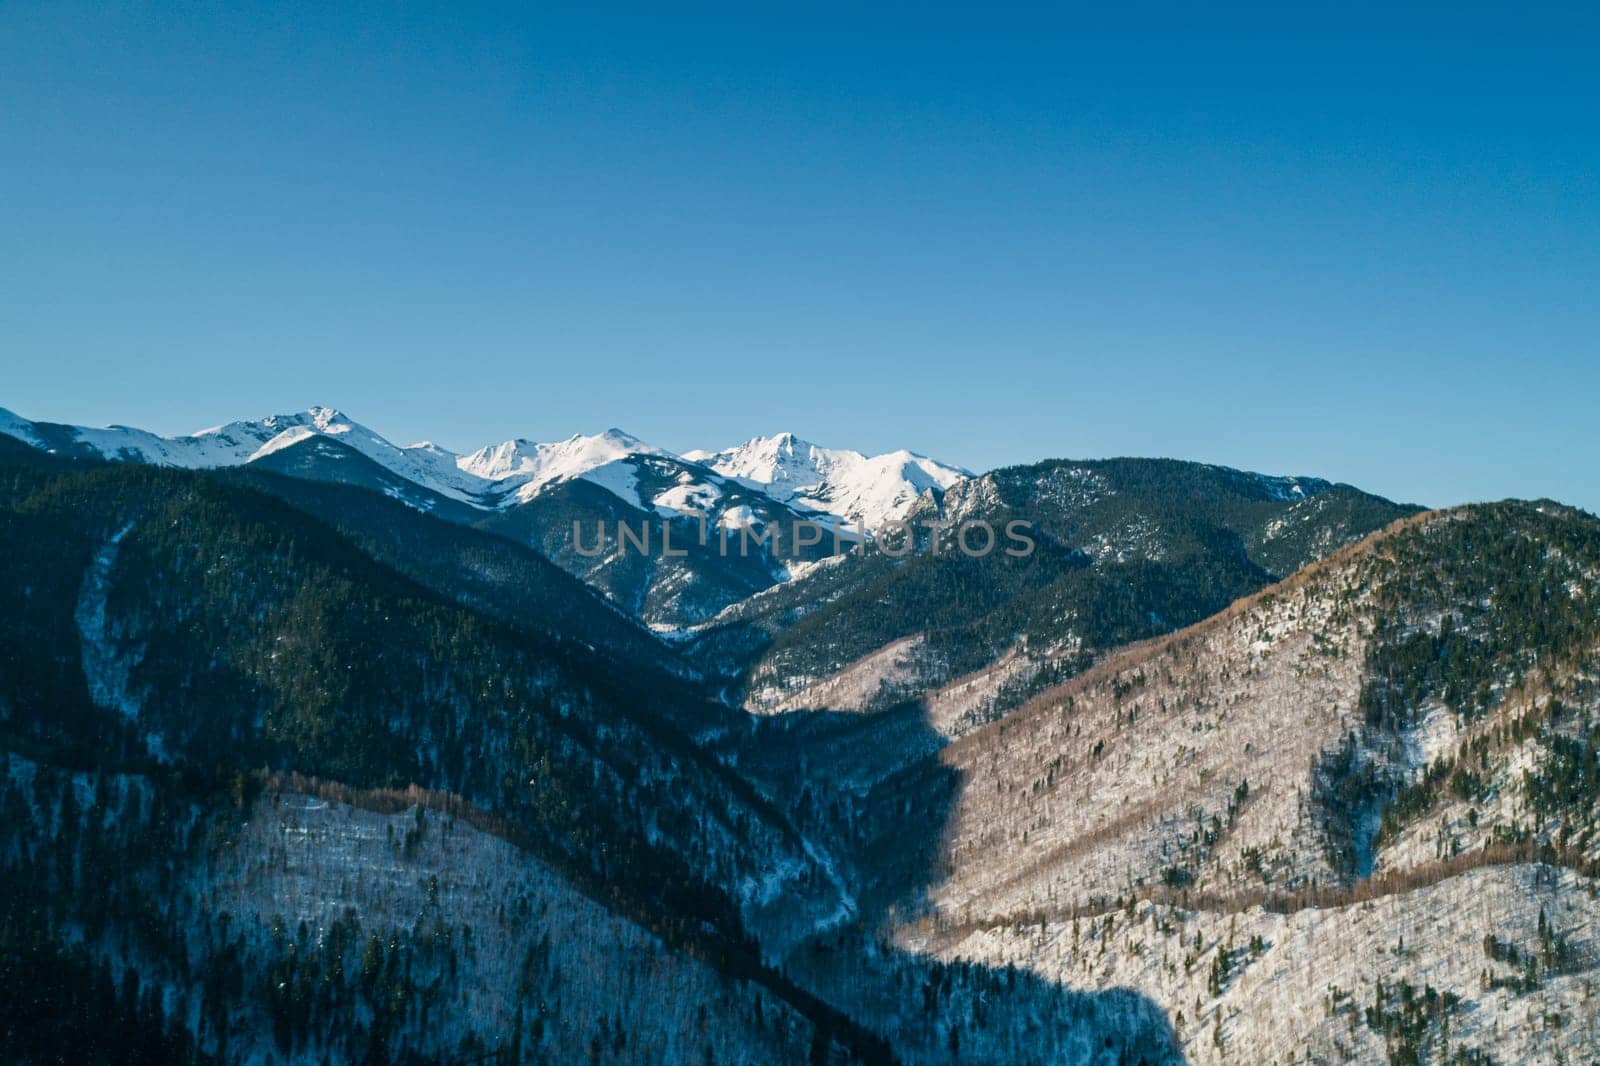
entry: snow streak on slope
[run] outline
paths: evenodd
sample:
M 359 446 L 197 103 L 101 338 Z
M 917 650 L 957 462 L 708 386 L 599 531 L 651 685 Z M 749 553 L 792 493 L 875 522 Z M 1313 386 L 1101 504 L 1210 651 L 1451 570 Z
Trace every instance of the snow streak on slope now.
M 80 636 L 82 669 L 93 701 L 99 706 L 114 710 L 130 718 L 138 717 L 139 701 L 133 694 L 130 684 L 131 663 L 118 647 L 117 636 L 107 619 L 107 599 L 111 585 L 110 577 L 121 542 L 133 526 L 129 523 L 116 532 L 95 555 L 85 576 L 74 615 Z
M 925 491 L 940 491 L 970 475 L 967 471 L 903 450 L 870 457 L 852 450 L 824 448 L 798 438 L 790 432 L 771 437 L 759 437 L 722 452 L 688 452 L 684 458 L 703 463 L 724 476 L 735 478 L 779 501 L 844 520 L 853 525 L 876 528 L 902 517 Z

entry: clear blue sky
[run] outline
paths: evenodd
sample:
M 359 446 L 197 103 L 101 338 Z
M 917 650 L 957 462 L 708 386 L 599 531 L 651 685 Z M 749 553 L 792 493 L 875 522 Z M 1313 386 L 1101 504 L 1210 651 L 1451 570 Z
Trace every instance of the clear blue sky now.
M 978 469 L 1047 456 L 1168 455 L 1334 478 L 1421 503 L 1543 494 L 1600 509 L 1600 53 L 1595 23 L 1559 11 L 1488 16 L 1455 6 L 1409 22 L 1346 7 L 1352 24 L 1288 24 L 1265 12 L 1222 26 L 1145 7 L 1137 24 L 987 5 L 899 7 L 865 19 L 848 7 L 739 5 L 665 18 L 450 4 L 92 4 L 0 3 L 0 404 L 34 418 L 186 431 L 229 419 L 332 403 L 389 436 L 466 448 L 516 435 L 550 439 L 615 425 L 680 451 L 789 428 L 819 442 L 875 450 L 906 446 Z

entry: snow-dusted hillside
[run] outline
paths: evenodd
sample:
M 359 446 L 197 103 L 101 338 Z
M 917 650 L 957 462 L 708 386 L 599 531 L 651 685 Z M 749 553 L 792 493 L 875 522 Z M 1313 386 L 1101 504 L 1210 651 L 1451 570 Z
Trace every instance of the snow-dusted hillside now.
M 902 948 L 993 966 L 1015 965 L 1075 988 L 1136 988 L 1163 1005 L 1190 1062 L 1589 1062 L 1596 1047 L 1600 846 L 1599 623 L 1593 606 L 1600 565 L 1600 534 L 1591 518 L 1560 508 L 1505 504 L 1410 518 L 1185 631 L 1128 648 L 997 722 L 961 736 L 937 755 L 955 788 L 915 911 L 894 924 Z
M 1029 911 L 1048 904 L 1080 906 L 1170 884 L 1222 891 L 1334 881 L 1338 875 L 1328 866 L 1326 833 L 1307 797 L 1315 761 L 1357 723 L 1367 630 L 1360 615 L 1338 605 L 1362 602 L 1363 583 L 1355 571 L 1340 568 L 1181 633 L 1123 653 L 993 725 L 956 740 L 941 757 L 965 775 L 1009 780 L 1011 788 L 963 791 L 948 822 L 952 874 L 932 892 L 938 908 L 973 918 Z
M 1228 1063 L 1524 1063 L 1551 1066 L 1593 1061 L 1600 1037 L 1595 985 L 1600 981 L 1600 908 L 1592 879 L 1538 863 L 1474 869 L 1416 889 L 1352 903 L 1278 913 L 1256 906 L 1236 910 L 1194 909 L 1144 900 L 1127 909 L 982 927 L 939 949 L 940 956 L 1000 967 L 1017 966 L 1043 979 L 1079 989 L 1136 989 L 1166 1007 L 1185 1061 L 1201 1066 Z
M 925 491 L 941 492 L 971 473 L 902 449 L 872 457 L 852 450 L 823 448 L 786 432 L 770 437 L 758 437 L 721 452 L 691 451 L 684 456 L 783 502 L 873 530 L 904 516 Z
M 178 800 L 146 776 L 68 772 L 9 754 L 0 757 L 0 803 L 7 846 L 0 869 L 10 889 L 32 854 L 51 854 L 59 868 L 116 883 L 115 898 L 138 898 L 139 934 L 130 936 L 95 910 L 87 887 L 62 901 L 85 972 L 101 971 L 158 996 L 146 1015 L 160 1016 L 218 1062 L 263 1064 L 337 1061 L 582 1062 L 602 1051 L 609 1061 L 671 1065 L 683 1062 L 805 1064 L 823 1033 L 769 973 L 734 974 L 583 893 L 557 871 L 492 830 L 493 820 L 460 805 L 444 810 L 437 794 L 374 794 L 302 783 L 289 792 L 268 791 L 235 813 Z M 146 864 L 162 868 L 161 892 L 143 895 L 137 887 Z M 206 848 L 171 847 L 189 834 L 208 840 Z M 102 1061 L 166 1061 L 129 1054 Z M 118 1032 L 119 1040 L 136 1041 L 144 1033 Z
M 492 1049 L 507 1046 L 516 1033 L 528 1053 L 552 1062 L 583 1062 L 595 1041 L 615 1061 L 668 1064 L 690 1061 L 801 1063 L 809 1054 L 815 1026 L 760 985 L 729 978 L 575 891 L 550 868 L 512 845 L 453 817 L 414 806 L 398 813 L 381 813 L 306 795 L 265 795 L 207 875 L 201 910 L 229 914 L 246 932 L 248 949 L 271 960 L 276 953 L 328 955 L 341 927 L 359 927 L 362 936 L 406 942 L 420 930 L 427 947 L 410 960 L 412 981 L 439 990 L 439 1005 L 396 1035 L 424 1054 L 456 1054 L 474 1037 Z M 267 1044 L 266 1019 L 259 1019 L 261 1044 Z M 325 1050 L 313 1043 L 305 1059 Z

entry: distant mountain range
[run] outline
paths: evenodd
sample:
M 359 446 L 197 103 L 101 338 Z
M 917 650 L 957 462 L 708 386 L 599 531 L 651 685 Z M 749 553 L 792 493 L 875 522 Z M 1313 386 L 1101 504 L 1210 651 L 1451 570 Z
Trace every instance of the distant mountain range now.
M 164 437 L 123 425 L 99 428 L 30 421 L 0 408 L 0 431 L 54 454 L 200 469 L 250 465 L 318 437 L 343 444 L 420 490 L 486 510 L 507 509 L 529 501 L 556 484 L 581 478 L 609 490 L 630 506 L 670 516 L 711 511 L 732 485 L 761 493 L 791 509 L 822 521 L 875 528 L 904 515 L 924 492 L 941 492 L 970 472 L 903 450 L 871 457 L 851 450 L 822 448 L 787 433 L 753 440 L 721 452 L 692 451 L 679 456 L 616 429 L 549 443 L 514 438 L 461 456 L 426 441 L 401 447 L 335 409 L 319 406 L 297 413 L 229 423 L 182 436 Z M 646 493 L 637 469 L 646 458 L 672 464 L 678 472 L 670 487 Z M 754 521 L 754 514 L 729 514 L 729 522 Z
M 478 526 L 526 543 L 603 592 L 626 611 L 657 627 L 676 628 L 703 622 L 731 604 L 794 575 L 797 565 L 823 556 L 828 548 L 728 552 L 706 548 L 707 529 L 767 535 L 770 526 L 787 538 L 796 521 L 871 530 L 902 517 L 920 500 L 936 498 L 968 472 L 905 451 L 876 456 L 808 444 L 788 434 L 752 440 L 726 452 L 676 455 L 616 429 L 552 443 L 511 440 L 461 456 L 426 442 L 401 447 L 332 408 L 314 407 L 304 412 L 232 423 L 170 439 L 128 427 L 95 428 L 30 421 L 0 408 L 0 432 L 52 454 L 193 469 L 241 468 L 287 474 L 297 479 L 360 485 L 460 524 Z M 688 557 L 641 557 L 622 550 L 617 526 L 637 529 L 674 523 L 676 544 L 692 544 Z M 576 551 L 575 530 L 604 543 L 604 550 L 589 556 Z

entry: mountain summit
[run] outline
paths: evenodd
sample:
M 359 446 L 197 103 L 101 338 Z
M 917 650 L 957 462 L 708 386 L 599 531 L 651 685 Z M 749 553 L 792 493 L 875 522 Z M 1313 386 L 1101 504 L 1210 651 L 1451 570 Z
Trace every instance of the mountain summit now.
M 971 473 L 903 449 L 870 457 L 854 450 L 825 448 L 786 432 L 774 436 L 754 438 L 722 452 L 688 452 L 685 457 L 794 507 L 840 518 L 853 525 L 875 528 L 903 517 L 925 491 L 941 492 Z

